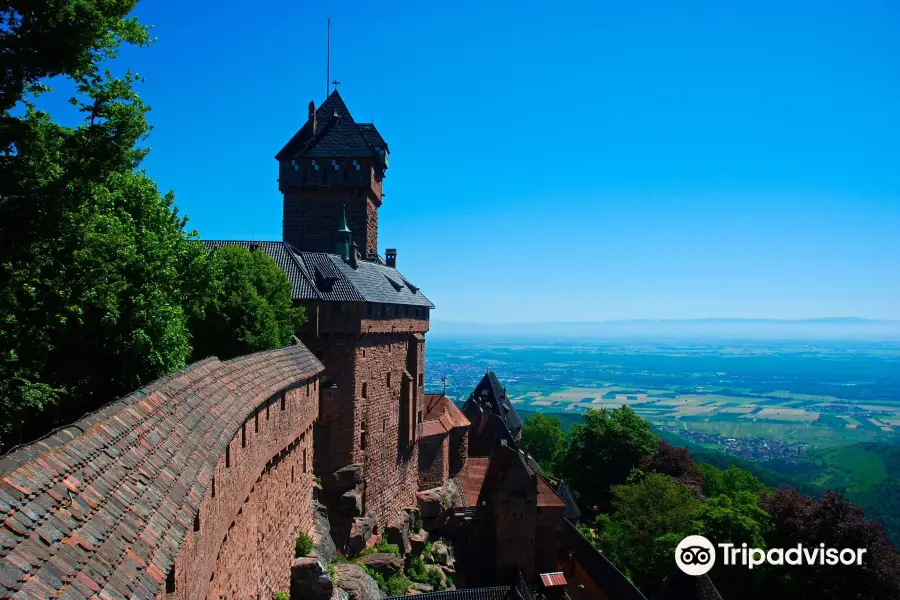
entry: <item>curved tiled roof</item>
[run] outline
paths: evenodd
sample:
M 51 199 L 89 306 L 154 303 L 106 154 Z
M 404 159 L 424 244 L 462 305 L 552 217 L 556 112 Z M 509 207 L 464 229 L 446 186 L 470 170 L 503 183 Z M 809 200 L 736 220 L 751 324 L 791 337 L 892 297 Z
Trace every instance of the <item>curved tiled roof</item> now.
M 253 409 L 274 394 L 323 371 L 323 365 L 304 347 L 299 345 L 222 362 L 212 357 L 150 384 L 42 440 L 16 450 L 0 460 L 0 598 L 155 598 L 193 521 L 220 456 Z

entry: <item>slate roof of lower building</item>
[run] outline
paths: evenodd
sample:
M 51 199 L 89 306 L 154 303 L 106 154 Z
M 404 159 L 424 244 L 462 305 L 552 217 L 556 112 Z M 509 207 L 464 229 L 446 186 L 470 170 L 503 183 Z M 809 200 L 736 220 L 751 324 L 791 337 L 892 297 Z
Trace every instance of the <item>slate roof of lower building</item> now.
M 470 395 L 463 407 L 463 412 L 468 412 L 467 405 L 474 402 L 483 405 L 487 402 L 490 406 L 492 414 L 498 415 L 510 431 L 522 428 L 523 423 L 520 417 L 513 407 L 502 385 L 493 371 L 488 371 Z
M 724 600 L 707 574 L 696 576 L 689 575 L 676 568 L 669 575 L 654 600 Z
M 395 269 L 379 263 L 361 259 L 355 269 L 340 256 L 326 253 L 301 252 L 284 242 L 237 240 L 203 240 L 204 245 L 208 248 L 236 245 L 249 249 L 254 247 L 269 254 L 293 284 L 293 300 L 302 301 L 361 302 L 413 306 L 431 309 L 435 306 L 418 288 Z
M 0 598 L 115 598 L 148 599 L 157 597 L 199 509 L 217 464 L 229 443 L 253 409 L 278 391 L 323 371 L 324 367 L 302 344 L 222 362 L 212 357 L 157 381 L 39 441 L 17 449 L 0 458 Z
M 473 588 L 466 588 L 449 591 L 421 593 L 415 596 L 416 600 L 506 600 L 511 597 L 511 591 L 514 589 L 509 586 L 499 586 L 495 587 Z M 410 598 L 407 596 L 398 596 L 394 597 L 389 597 L 389 600 L 395 598 Z

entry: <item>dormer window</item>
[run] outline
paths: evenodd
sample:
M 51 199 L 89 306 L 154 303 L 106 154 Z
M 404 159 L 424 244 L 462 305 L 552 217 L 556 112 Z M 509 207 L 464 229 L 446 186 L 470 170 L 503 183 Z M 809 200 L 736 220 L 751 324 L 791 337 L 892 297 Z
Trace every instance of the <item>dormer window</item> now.
M 295 160 L 291 160 L 291 164 L 296 172 L 297 171 L 298 171 L 300 167 L 299 166 L 296 162 Z
M 359 171 L 360 169 L 360 165 L 356 159 L 355 158 L 352 162 L 352 164 L 355 170 Z
M 340 166 L 338 162 L 338 161 L 333 159 L 332 161 L 332 165 L 335 171 L 339 171 L 340 170 Z
M 319 166 L 314 158 L 311 162 L 311 164 L 314 170 L 318 171 L 319 170 Z

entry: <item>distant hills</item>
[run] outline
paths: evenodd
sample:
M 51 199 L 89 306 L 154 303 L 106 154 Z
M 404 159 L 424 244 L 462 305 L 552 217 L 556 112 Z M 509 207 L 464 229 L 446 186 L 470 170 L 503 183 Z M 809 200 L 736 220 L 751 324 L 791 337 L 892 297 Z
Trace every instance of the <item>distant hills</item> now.
M 547 322 L 491 324 L 442 321 L 437 319 L 432 321 L 432 335 L 439 337 L 468 337 L 472 338 L 499 337 L 510 339 L 534 338 L 538 339 L 551 338 L 563 339 L 604 337 L 609 338 L 681 339 L 698 338 L 765 339 L 851 339 L 875 341 L 888 340 L 900 340 L 900 320 L 877 320 L 854 317 L 829 317 L 791 320 L 778 319 L 720 318 L 690 319 L 645 319 L 587 322 Z

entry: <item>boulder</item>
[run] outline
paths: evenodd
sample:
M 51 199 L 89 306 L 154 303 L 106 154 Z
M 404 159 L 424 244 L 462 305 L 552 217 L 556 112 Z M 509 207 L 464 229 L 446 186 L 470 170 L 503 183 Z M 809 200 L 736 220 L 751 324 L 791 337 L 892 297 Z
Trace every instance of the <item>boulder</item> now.
M 373 535 L 376 523 L 374 519 L 370 517 L 359 517 L 354 519 L 351 527 L 350 536 L 347 543 L 348 554 L 351 556 L 356 556 L 364 550 L 369 540 Z
M 347 592 L 350 600 L 381 600 L 383 596 L 376 582 L 367 574 L 363 568 L 356 564 L 349 563 L 333 564 L 333 569 L 335 576 L 335 584 Z
M 434 518 L 439 516 L 444 510 L 442 502 L 441 488 L 434 488 L 416 493 L 417 505 L 422 518 Z
M 410 533 L 409 538 L 411 548 L 410 553 L 412 557 L 417 557 L 421 555 L 428 541 L 428 534 L 426 531 L 422 530 L 423 531 Z
M 402 573 L 404 566 L 403 560 L 397 555 L 385 553 L 377 552 L 360 559 L 360 563 L 366 567 L 385 576 L 387 578 L 393 575 Z
M 443 541 L 438 541 L 432 544 L 431 553 L 431 561 L 439 565 L 448 566 L 452 563 L 452 553 L 449 547 Z
M 434 591 L 433 587 L 428 584 L 416 582 L 413 582 L 411 589 L 419 593 L 425 593 Z
M 400 549 L 401 555 L 406 556 L 411 550 L 410 540 L 409 537 L 414 523 L 410 523 L 411 517 L 409 513 L 404 512 L 397 520 L 385 528 L 384 535 L 388 543 L 397 545 Z
M 302 557 L 294 559 L 291 567 L 290 594 L 292 598 L 302 598 L 312 600 L 330 600 L 334 591 L 334 584 L 327 572 L 324 562 L 314 557 Z

